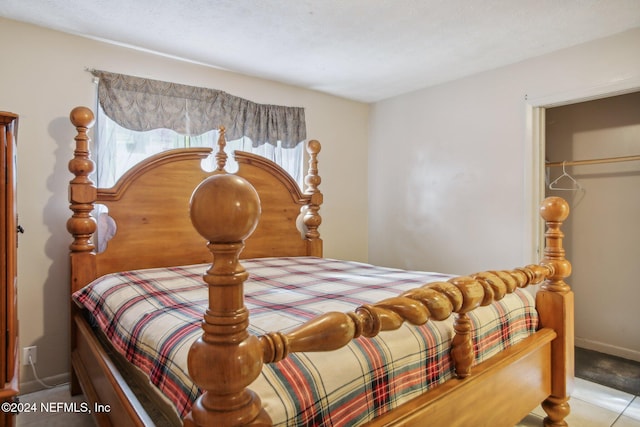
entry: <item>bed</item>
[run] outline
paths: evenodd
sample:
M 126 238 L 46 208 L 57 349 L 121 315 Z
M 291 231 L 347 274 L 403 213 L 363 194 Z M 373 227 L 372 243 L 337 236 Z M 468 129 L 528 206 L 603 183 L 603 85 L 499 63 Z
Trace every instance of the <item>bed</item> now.
M 545 254 L 541 263 L 508 270 L 479 272 L 466 276 L 406 271 L 323 257 L 319 210 L 323 201 L 318 170 L 319 142 L 308 142 L 309 167 L 304 192 L 280 167 L 263 158 L 243 152 L 233 153 L 240 168 L 234 173 L 226 173 L 223 129 L 216 154 L 207 148 L 176 149 L 152 157 L 130 170 L 110 189 L 97 188 L 89 177 L 95 167 L 90 157 L 88 133 L 95 119 L 89 108 L 76 107 L 69 116 L 77 131 L 69 193 L 71 216 L 66 227 L 74 239 L 70 246 L 71 284 L 71 393 L 85 393 L 98 425 L 177 425 L 194 426 L 291 425 L 443 426 L 514 425 L 542 402 L 546 426 L 565 426 L 573 377 L 573 293 L 564 280 L 572 270 L 563 253 L 561 225 L 570 210 L 561 198 L 547 198 L 539 209 L 547 224 Z M 94 235 L 103 219 L 114 226 L 105 250 L 97 254 Z M 215 155 L 218 169 L 207 173 L 199 166 L 208 155 Z M 107 206 L 107 218 L 93 218 L 96 205 Z M 163 318 L 183 318 L 181 326 L 167 326 Z M 540 284 L 532 293 L 523 288 Z

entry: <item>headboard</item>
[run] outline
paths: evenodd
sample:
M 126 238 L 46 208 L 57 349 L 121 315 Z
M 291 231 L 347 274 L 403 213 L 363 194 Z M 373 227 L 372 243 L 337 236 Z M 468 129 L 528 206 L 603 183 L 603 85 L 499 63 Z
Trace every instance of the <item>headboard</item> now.
M 69 169 L 75 176 L 69 187 L 69 201 L 73 216 L 67 221 L 67 228 L 74 238 L 71 248 L 71 274 L 72 292 L 106 273 L 146 268 L 184 265 L 211 262 L 211 255 L 203 239 L 194 229 L 189 214 L 189 202 L 193 191 L 203 179 L 213 174 L 223 173 L 226 161 L 224 131 L 221 127 L 216 158 L 218 168 L 212 172 L 205 172 L 201 166 L 202 160 L 212 154 L 211 148 L 192 148 L 169 150 L 146 159 L 125 173 L 112 188 L 97 188 L 88 176 L 94 171 L 94 164 L 90 157 L 88 130 L 94 125 L 94 114 L 87 107 L 77 107 L 70 113 L 70 119 L 77 130 L 75 156 L 69 163 Z M 303 193 L 297 184 L 285 170 L 270 160 L 245 152 L 234 152 L 239 170 L 233 174 L 246 178 L 257 190 L 260 198 L 262 213 L 259 224 L 242 253 L 243 258 L 275 256 L 322 256 L 322 242 L 318 230 L 321 220 L 318 212 L 324 198 L 318 188 L 321 181 L 317 168 L 317 156 L 321 147 L 317 141 L 310 141 L 307 145 L 309 168 L 305 181 L 307 188 Z M 97 224 L 93 212 L 97 204 L 105 205 L 116 226 L 115 236 L 107 242 L 104 252 L 97 253 L 94 240 Z

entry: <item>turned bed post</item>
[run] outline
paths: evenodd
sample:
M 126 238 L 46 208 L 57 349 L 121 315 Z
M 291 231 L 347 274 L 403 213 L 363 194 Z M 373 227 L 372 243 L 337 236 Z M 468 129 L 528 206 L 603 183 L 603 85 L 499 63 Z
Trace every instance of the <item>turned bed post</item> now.
M 536 304 L 540 317 L 541 326 L 554 329 L 558 336 L 551 343 L 552 360 L 551 373 L 552 377 L 551 395 L 541 404 L 547 415 L 544 421 L 544 426 L 567 426 L 565 418 L 570 412 L 568 400 L 573 387 L 574 369 L 574 295 L 571 289 L 564 279 L 571 274 L 571 264 L 565 257 L 565 251 L 562 244 L 564 235 L 560 229 L 562 222 L 569 216 L 569 205 L 560 197 L 548 197 L 543 203 L 540 209 L 541 215 L 545 219 L 547 226 L 545 237 L 546 242 L 542 264 L 551 267 L 552 273 L 545 281 L 536 297 Z
M 69 161 L 68 168 L 75 176 L 70 182 L 69 189 L 69 198 L 70 208 L 73 212 L 72 216 L 67 222 L 67 229 L 74 239 L 70 247 L 71 270 L 72 274 L 71 281 L 73 291 L 80 289 L 95 278 L 95 262 L 86 258 L 95 258 L 95 247 L 92 241 L 92 237 L 97 227 L 95 219 L 91 216 L 97 196 L 97 188 L 89 176 L 96 167 L 90 156 L 89 144 L 90 139 L 87 133 L 95 122 L 94 116 L 90 109 L 83 107 L 75 107 L 70 114 L 70 120 L 77 130 L 77 134 L 75 138 L 76 146 L 73 159 Z
M 323 202 L 323 195 L 319 189 L 321 178 L 318 174 L 318 161 L 317 157 L 321 149 L 320 143 L 316 140 L 312 140 L 308 142 L 306 149 L 309 155 L 308 172 L 305 178 L 305 183 L 307 187 L 305 194 L 310 196 L 309 203 L 305 206 L 306 210 L 303 219 L 306 229 L 305 238 L 306 236 L 308 247 L 308 255 L 322 257 L 322 242 L 318 228 L 322 221 L 319 212 L 320 206 Z
M 244 247 L 244 240 L 256 229 L 261 209 L 258 194 L 251 184 L 243 178 L 223 172 L 205 179 L 194 191 L 191 201 L 191 219 L 196 230 L 209 242 L 208 246 L 213 255 L 213 266 L 203 275 L 209 290 L 209 305 L 202 322 L 203 334 L 191 347 L 188 357 L 188 367 L 190 378 L 203 390 L 203 394 L 197 399 L 184 422 L 185 427 L 208 426 L 271 425 L 271 421 L 262 407 L 259 397 L 246 388 L 261 372 L 263 355 L 261 345 L 257 337 L 248 333 L 249 314 L 244 304 L 244 282 L 249 275 L 239 263 L 239 255 Z
M 68 168 L 75 176 L 69 183 L 69 197 L 70 209 L 74 212 L 67 222 L 67 229 L 74 239 L 70 246 L 70 280 L 72 293 L 89 283 L 96 278 L 95 247 L 91 239 L 97 227 L 95 220 L 91 215 L 97 196 L 97 188 L 89 176 L 96 166 L 90 157 L 88 130 L 95 124 L 95 119 L 91 110 L 85 107 L 75 107 L 70 114 L 70 119 L 77 131 L 75 142 L 74 158 L 69 161 Z M 81 390 L 75 370 L 71 368 L 71 394 L 79 394 Z M 71 347 L 75 349 L 76 337 L 76 331 L 73 326 L 70 333 Z M 72 320 L 75 308 L 72 303 L 71 310 L 71 318 Z

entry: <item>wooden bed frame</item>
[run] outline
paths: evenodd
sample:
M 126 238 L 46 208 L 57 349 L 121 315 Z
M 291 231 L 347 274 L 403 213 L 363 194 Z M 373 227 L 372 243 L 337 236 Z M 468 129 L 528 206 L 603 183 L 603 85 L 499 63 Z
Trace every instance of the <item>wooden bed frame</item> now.
M 238 259 L 266 256 L 322 256 L 322 242 L 318 230 L 321 220 L 318 212 L 323 200 L 316 161 L 321 145 L 316 141 L 308 142 L 309 170 L 305 180 L 307 188 L 303 193 L 285 171 L 268 160 L 247 153 L 235 152 L 240 169 L 234 174 L 225 173 L 224 130 L 217 155 L 218 169 L 212 173 L 203 172 L 199 163 L 212 152 L 208 148 L 177 149 L 149 158 L 122 177 L 112 189 L 98 189 L 88 177 L 95 167 L 90 157 L 88 132 L 95 120 L 90 109 L 77 106 L 69 116 L 77 131 L 76 148 L 68 169 L 76 176 L 70 183 L 69 194 L 72 216 L 66 225 L 74 240 L 70 247 L 72 293 L 105 273 L 135 269 L 211 262 L 213 253 L 213 265 L 203 276 L 209 287 L 209 307 L 203 318 L 203 337 L 192 346 L 188 360 L 190 377 L 204 391 L 184 421 L 184 426 L 272 425 L 268 415 L 262 408 L 259 397 L 248 389 L 264 364 L 277 361 L 296 351 L 333 351 L 359 336 L 376 336 L 380 331 L 396 329 L 405 321 L 418 324 L 455 314 L 455 335 L 452 350 L 457 376 L 367 424 L 371 426 L 408 426 L 412 425 L 457 426 L 481 425 L 514 426 L 542 401 L 546 426 L 566 426 L 573 375 L 573 293 L 564 280 L 571 272 L 571 265 L 565 258 L 560 227 L 570 211 L 564 199 L 546 198 L 540 211 L 547 224 L 545 256 L 541 263 L 511 270 L 478 273 L 432 284 L 348 313 L 327 313 L 288 333 L 276 332 L 257 337 L 247 333 L 249 314 L 243 302 L 243 283 L 248 276 Z M 93 413 L 99 425 L 154 425 L 77 308 L 72 303 L 71 366 L 72 394 L 83 392 L 91 405 L 100 404 L 110 410 Z M 489 304 L 514 288 L 543 283 L 535 298 L 541 326 L 535 334 L 484 362 L 474 365 L 468 312 L 481 305 Z M 91 214 L 96 204 L 104 204 L 117 224 L 117 233 L 103 253 L 96 253 L 92 239 L 97 225 Z

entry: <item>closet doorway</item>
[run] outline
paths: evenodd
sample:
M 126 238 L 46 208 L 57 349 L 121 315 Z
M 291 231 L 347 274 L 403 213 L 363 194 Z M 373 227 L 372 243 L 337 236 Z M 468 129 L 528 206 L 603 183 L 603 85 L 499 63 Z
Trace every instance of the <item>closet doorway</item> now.
M 565 226 L 567 256 L 573 266 L 573 274 L 568 280 L 575 293 L 575 338 L 576 346 L 633 360 L 640 361 L 640 315 L 638 311 L 640 294 L 640 91 L 594 100 L 544 109 L 544 149 L 546 165 L 545 194 L 565 197 L 571 206 L 571 215 Z

